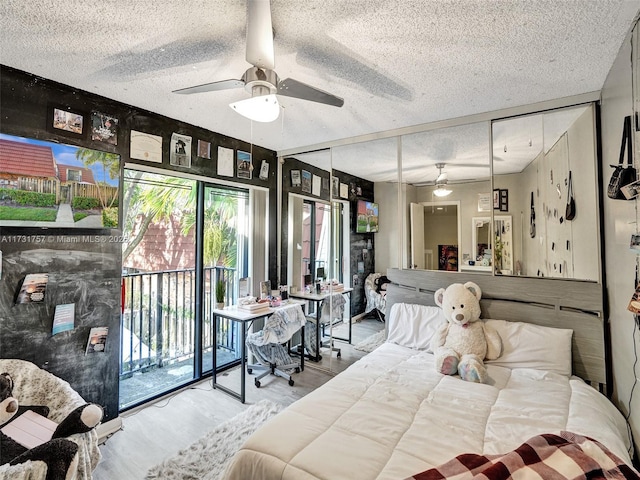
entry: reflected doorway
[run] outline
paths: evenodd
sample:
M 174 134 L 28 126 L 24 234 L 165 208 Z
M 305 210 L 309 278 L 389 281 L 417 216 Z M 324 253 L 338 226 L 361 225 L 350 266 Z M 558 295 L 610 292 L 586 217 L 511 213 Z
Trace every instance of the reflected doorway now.
M 417 269 L 438 270 L 458 271 L 460 262 L 459 256 L 460 235 L 459 200 L 449 202 L 433 202 L 411 203 L 410 208 L 411 238 L 411 268 Z

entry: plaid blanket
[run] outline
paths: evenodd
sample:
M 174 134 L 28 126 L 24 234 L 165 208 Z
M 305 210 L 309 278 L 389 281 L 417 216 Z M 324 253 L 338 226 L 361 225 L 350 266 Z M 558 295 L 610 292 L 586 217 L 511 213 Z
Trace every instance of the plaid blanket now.
M 560 435 L 546 434 L 533 437 L 514 450 L 504 454 L 496 455 L 462 454 L 442 465 L 415 475 L 406 480 L 473 480 L 533 479 L 537 480 L 558 479 L 576 480 L 581 479 L 640 479 L 638 473 L 601 444 L 593 439 L 568 432 L 561 432 Z

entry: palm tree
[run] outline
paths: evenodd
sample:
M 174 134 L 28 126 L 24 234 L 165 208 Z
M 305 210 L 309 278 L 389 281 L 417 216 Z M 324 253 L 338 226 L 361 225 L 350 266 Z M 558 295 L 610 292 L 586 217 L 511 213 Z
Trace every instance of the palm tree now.
M 204 239 L 203 248 L 204 262 L 206 266 L 212 266 L 221 265 L 231 267 L 236 266 L 237 254 L 237 201 L 234 196 L 212 194 L 209 198 L 204 212 Z M 195 211 L 186 214 L 182 223 L 182 234 L 188 234 L 195 225 Z
M 176 212 L 182 212 L 187 215 L 192 214 L 195 203 L 195 193 L 194 182 L 186 179 L 150 174 L 141 175 L 137 172 L 126 173 L 125 184 L 128 188 L 125 192 L 123 206 L 124 230 L 132 234 L 134 233 L 134 225 L 138 216 L 142 216 L 142 220 L 137 229 L 124 248 L 123 253 L 123 263 L 143 239 L 150 225 L 154 222 L 159 222 L 168 218 Z
M 76 158 L 81 161 L 85 167 L 89 167 L 98 164 L 102 166 L 103 179 L 106 179 L 107 172 L 110 179 L 119 179 L 120 169 L 119 155 L 111 153 L 99 151 L 83 148 L 79 148 L 76 152 Z M 116 192 L 111 198 L 108 206 L 107 201 L 106 187 L 112 187 L 106 182 L 96 182 L 99 199 L 103 208 L 112 207 L 115 201 L 118 197 L 118 187 L 116 187 Z

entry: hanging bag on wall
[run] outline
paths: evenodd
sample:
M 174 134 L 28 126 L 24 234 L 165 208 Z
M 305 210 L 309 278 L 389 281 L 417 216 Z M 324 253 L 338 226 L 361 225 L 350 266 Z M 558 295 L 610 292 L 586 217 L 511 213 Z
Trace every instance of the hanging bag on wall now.
M 612 199 L 626 199 L 621 188 L 635 181 L 636 181 L 636 171 L 633 166 L 631 136 L 631 117 L 627 116 L 624 120 L 624 124 L 621 147 L 619 160 L 619 164 L 615 165 L 610 165 L 615 169 L 612 175 L 608 187 L 607 196 Z M 624 159 L 625 147 L 627 151 L 627 164 L 624 163 Z
M 530 236 L 531 238 L 535 238 L 536 233 L 535 224 L 535 220 L 534 199 L 534 192 L 531 192 L 531 198 L 530 225 Z
M 569 221 L 574 219 L 576 214 L 576 210 L 575 201 L 573 196 L 572 181 L 571 170 L 569 173 L 568 186 L 567 195 L 568 193 L 567 202 L 565 215 L 565 219 Z

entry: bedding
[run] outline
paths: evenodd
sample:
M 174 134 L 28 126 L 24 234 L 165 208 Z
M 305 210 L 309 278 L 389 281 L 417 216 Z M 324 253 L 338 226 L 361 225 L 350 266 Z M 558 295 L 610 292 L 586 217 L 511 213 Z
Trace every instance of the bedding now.
M 561 432 L 560 435 L 546 434 L 531 438 L 516 449 L 501 455 L 486 456 L 474 454 L 460 455 L 443 465 L 415 475 L 405 480 L 471 480 L 475 479 L 498 480 L 509 478 L 520 478 L 543 479 L 562 478 L 570 480 L 604 479 L 621 480 L 639 478 L 637 473 L 600 443 L 588 438 L 568 432 Z
M 626 463 L 631 465 L 625 419 L 606 398 L 579 378 L 534 368 L 511 368 L 488 364 L 489 384 L 465 382 L 454 376 L 443 376 L 435 371 L 433 355 L 425 350 L 414 349 L 392 343 L 385 343 L 322 386 L 291 405 L 282 413 L 272 419 L 250 437 L 231 461 L 225 478 L 232 480 L 260 479 L 325 480 L 404 479 L 444 463 L 459 454 L 499 455 L 512 450 L 533 436 L 568 431 L 595 439 L 603 444 Z

